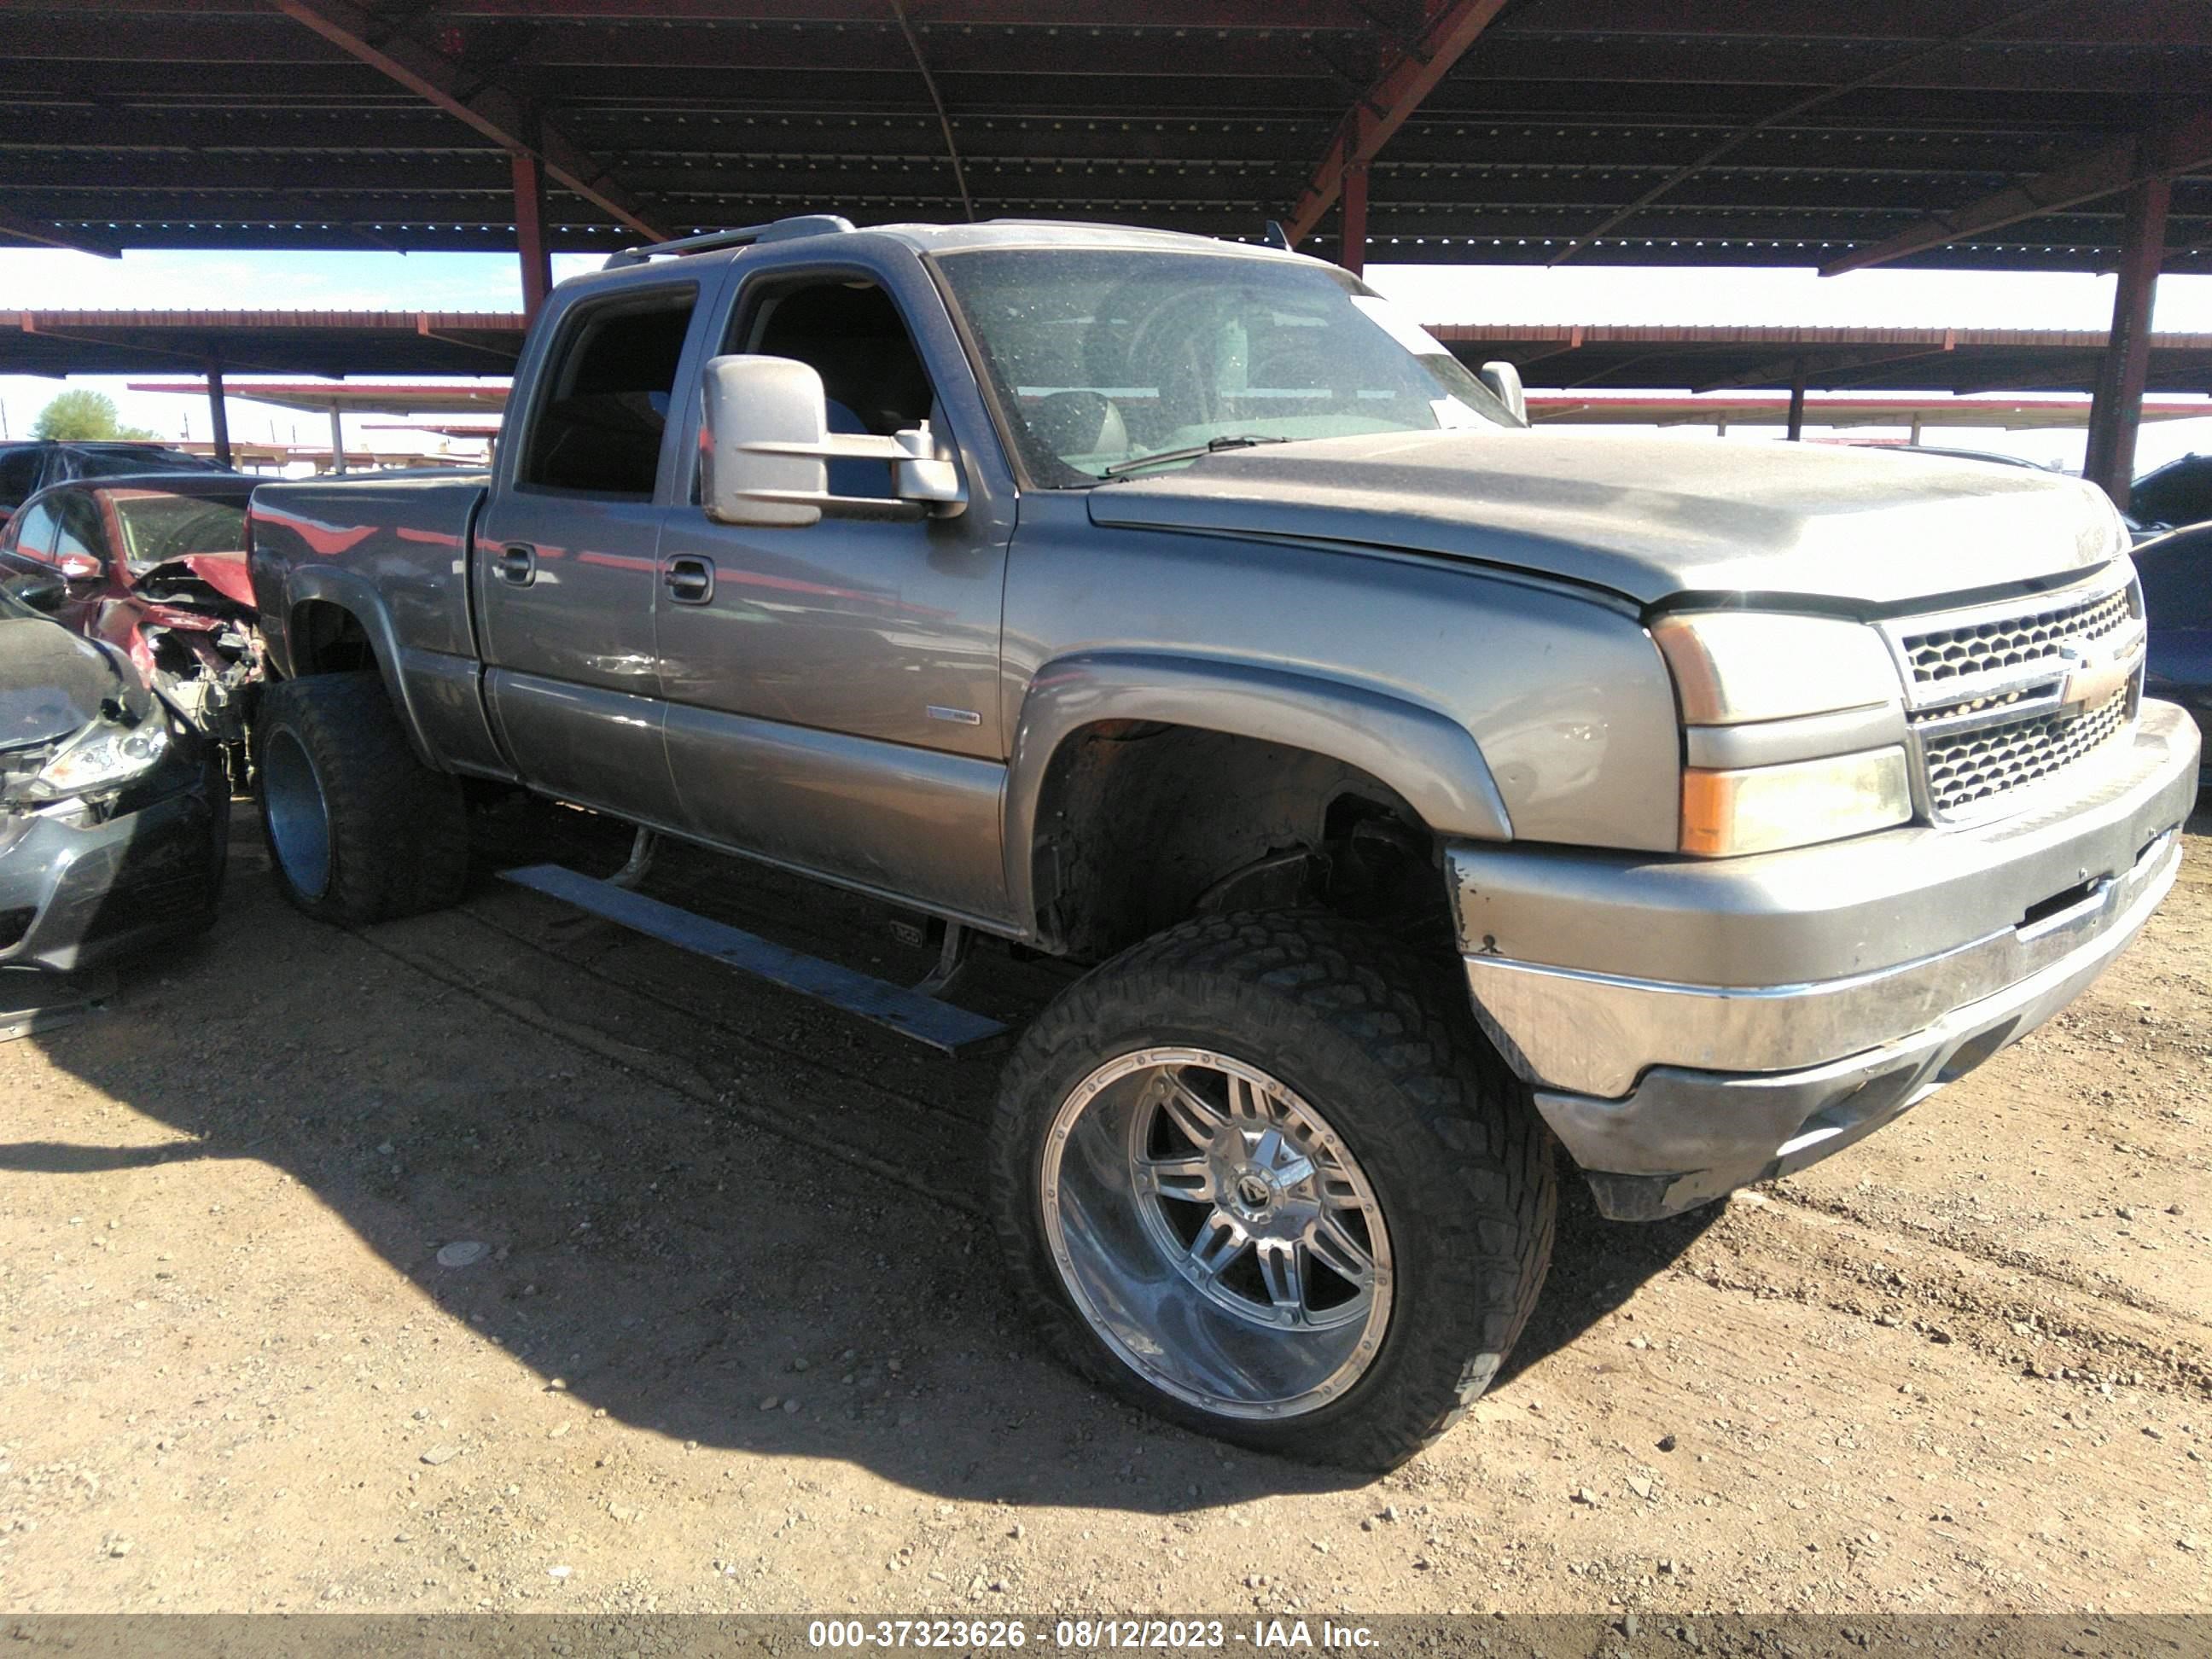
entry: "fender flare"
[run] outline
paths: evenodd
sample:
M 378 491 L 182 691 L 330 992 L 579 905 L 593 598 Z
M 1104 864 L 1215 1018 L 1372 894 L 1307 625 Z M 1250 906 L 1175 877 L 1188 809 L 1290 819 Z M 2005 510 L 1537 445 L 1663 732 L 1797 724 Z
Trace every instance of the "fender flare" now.
M 440 772 L 447 769 L 423 738 L 421 724 L 402 670 L 403 651 L 386 605 L 371 581 L 355 573 L 337 568 L 295 566 L 286 573 L 283 586 L 284 664 L 288 671 L 295 668 L 292 624 L 300 607 L 312 602 L 331 603 L 352 616 L 367 633 L 375 664 L 415 755 L 425 766 Z
M 1208 730 L 1322 753 L 1370 774 L 1395 791 L 1441 836 L 1498 842 L 1513 837 L 1508 810 L 1480 747 L 1468 729 L 1433 708 L 1363 685 L 1267 665 L 1162 653 L 1103 652 L 1073 654 L 1048 662 L 1033 677 L 1016 721 L 1005 804 L 1005 865 L 1013 914 L 1034 931 L 1033 844 L 1040 803 L 1054 758 L 1080 728 L 1109 720 L 1153 722 Z

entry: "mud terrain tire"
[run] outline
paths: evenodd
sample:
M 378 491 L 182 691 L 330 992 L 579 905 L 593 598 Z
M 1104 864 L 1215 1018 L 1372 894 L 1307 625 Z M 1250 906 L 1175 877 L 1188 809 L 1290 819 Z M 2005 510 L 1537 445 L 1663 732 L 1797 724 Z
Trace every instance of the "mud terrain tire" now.
M 317 676 L 276 683 L 264 695 L 254 728 L 263 829 L 278 888 L 296 908 L 321 921 L 356 927 L 447 906 L 459 899 L 467 874 L 468 835 L 463 794 L 456 779 L 428 769 L 416 758 L 377 672 Z
M 1322 912 L 1245 913 L 1194 920 L 1132 947 L 1064 993 L 1026 1031 L 1006 1068 L 992 1135 L 993 1216 L 1019 1297 L 1073 1368 L 1146 1410 L 1205 1434 L 1306 1461 L 1381 1470 L 1396 1466 L 1438 1437 L 1491 1382 L 1528 1318 L 1549 1262 L 1556 1205 L 1553 1147 L 1522 1087 L 1480 1036 L 1449 969 L 1408 950 L 1387 935 Z M 1048 1200 L 1048 1182 L 1084 1180 L 1079 1142 L 1055 1154 L 1051 1142 L 1081 1132 L 1082 1098 L 1128 1056 L 1194 1053 L 1249 1063 L 1315 1109 L 1320 1142 L 1349 1153 L 1383 1220 L 1390 1297 L 1378 1343 L 1361 1370 L 1348 1362 L 1287 1413 L 1261 1399 L 1213 1396 L 1217 1410 L 1139 1370 L 1148 1352 L 1169 1367 L 1170 1319 L 1123 1343 L 1086 1309 L 1061 1253 L 1072 1249 L 1067 1194 Z M 1176 1289 L 1169 1271 L 1129 1281 L 1133 1300 Z M 1180 1315 L 1185 1334 L 1203 1328 L 1216 1302 Z M 1140 1159 L 1141 1126 L 1127 1133 L 1132 1164 Z M 1191 1351 L 1211 1357 L 1221 1346 L 1201 1335 Z M 1130 1307 L 1133 1302 L 1094 1295 L 1089 1305 Z M 1217 1171 L 1205 1177 L 1217 1194 L 1231 1188 Z

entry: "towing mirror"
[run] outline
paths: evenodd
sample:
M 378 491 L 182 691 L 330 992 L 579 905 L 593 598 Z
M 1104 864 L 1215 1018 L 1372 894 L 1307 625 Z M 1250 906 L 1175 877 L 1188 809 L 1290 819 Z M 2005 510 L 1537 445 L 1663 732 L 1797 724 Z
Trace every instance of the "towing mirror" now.
M 817 370 L 798 360 L 757 355 L 729 355 L 711 359 L 702 370 L 702 499 L 707 515 L 720 523 L 769 527 L 805 527 L 826 516 L 902 519 L 955 515 L 965 508 L 966 496 L 957 463 L 927 424 L 890 436 L 829 433 L 826 395 Z M 839 496 L 827 492 L 827 462 L 848 459 L 884 462 L 890 466 L 894 494 L 889 498 Z
M 1525 392 L 1516 367 L 1510 362 L 1500 360 L 1484 363 L 1479 372 L 1479 379 L 1524 426 L 1528 422 Z

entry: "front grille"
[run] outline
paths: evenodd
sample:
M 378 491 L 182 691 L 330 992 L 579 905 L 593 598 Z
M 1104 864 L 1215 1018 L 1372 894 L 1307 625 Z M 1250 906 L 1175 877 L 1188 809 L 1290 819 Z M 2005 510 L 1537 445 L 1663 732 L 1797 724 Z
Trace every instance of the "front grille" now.
M 2131 690 L 2123 688 L 2094 709 L 2074 715 L 2057 710 L 1982 728 L 1950 738 L 1923 738 L 1922 750 L 1931 810 L 1938 818 L 1969 813 L 1984 801 L 2057 773 L 2121 732 L 2128 724 Z
M 2128 590 L 2123 588 L 2096 598 L 1905 635 L 1898 642 L 1916 686 L 1939 686 L 1944 682 L 2007 671 L 2028 670 L 2043 662 L 2057 666 L 2067 647 L 2086 644 L 2122 631 L 2131 619 Z

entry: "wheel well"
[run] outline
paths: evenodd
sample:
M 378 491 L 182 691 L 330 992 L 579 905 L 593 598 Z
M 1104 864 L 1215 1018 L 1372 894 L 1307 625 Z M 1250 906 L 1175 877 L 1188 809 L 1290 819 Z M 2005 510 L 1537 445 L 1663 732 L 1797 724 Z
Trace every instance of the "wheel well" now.
M 295 609 L 288 636 L 291 666 L 295 677 L 369 670 L 378 666 L 369 636 L 359 620 L 345 607 L 327 600 L 307 600 Z
M 1079 729 L 1060 745 L 1047 770 L 1030 855 L 1040 935 L 1048 945 L 1082 959 L 1098 960 L 1197 913 L 1313 903 L 1415 932 L 1444 917 L 1440 843 L 1419 816 L 1392 788 L 1365 771 L 1316 751 L 1199 727 L 1115 720 Z

